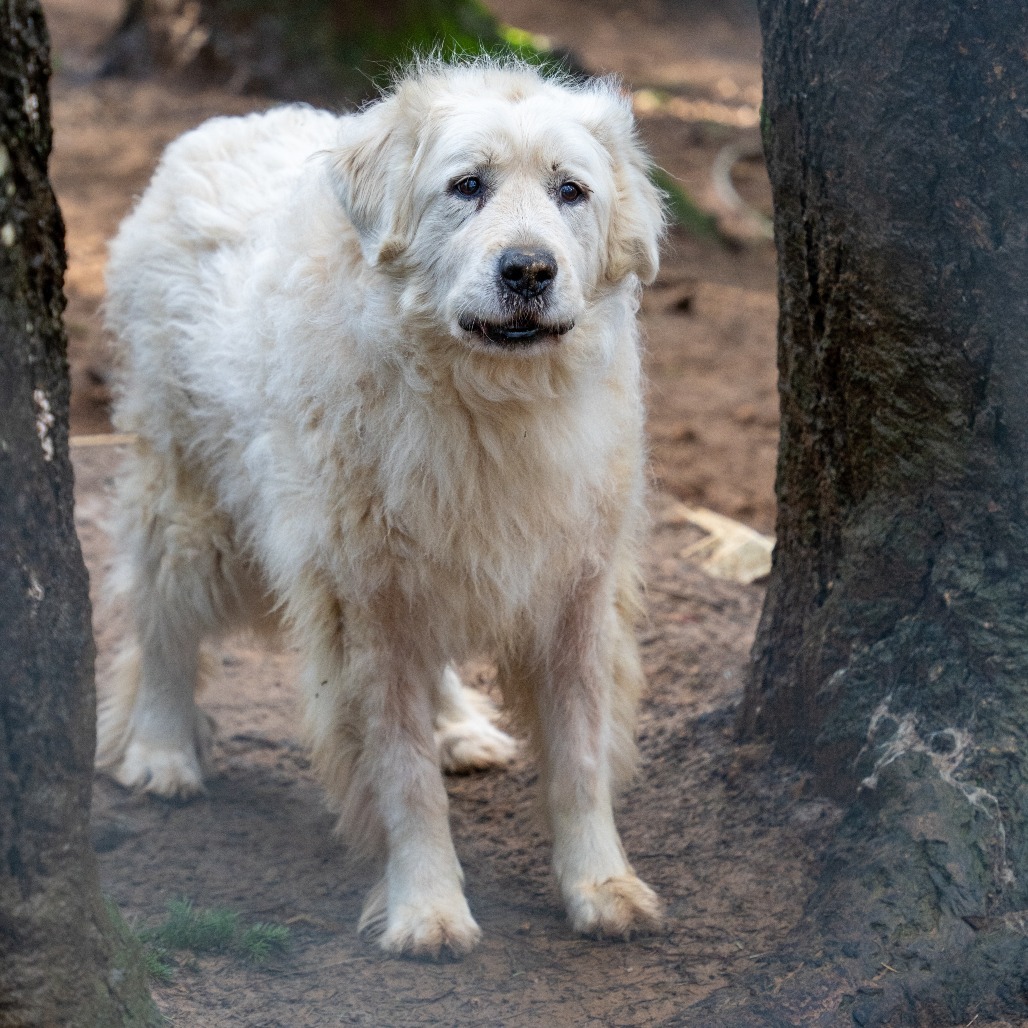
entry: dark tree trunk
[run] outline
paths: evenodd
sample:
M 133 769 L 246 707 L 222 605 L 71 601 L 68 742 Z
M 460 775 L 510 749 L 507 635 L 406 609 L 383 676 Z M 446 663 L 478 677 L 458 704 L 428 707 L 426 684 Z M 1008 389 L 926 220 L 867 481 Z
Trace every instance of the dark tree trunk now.
M 0 0 L 0 421 L 0 935 L 0 1026 L 155 1024 L 136 950 L 102 900 L 87 829 L 94 742 L 93 654 L 86 572 L 72 522 L 72 474 L 67 445 L 68 380 L 62 315 L 63 225 L 45 172 L 50 146 L 48 39 L 37 0 Z
M 743 988 L 718 994 L 696 1014 L 722 1024 L 956 1024 L 992 1013 L 1025 1012 L 1028 965 L 1028 372 L 1028 12 L 1024 0 L 760 0 L 765 52 L 766 149 L 775 198 L 780 294 L 779 352 L 782 432 L 778 479 L 778 547 L 742 714 L 743 732 L 771 737 L 785 757 L 811 767 L 816 785 L 844 804 L 845 820 L 792 946 Z
M 139 76 L 180 72 L 239 91 L 255 91 L 291 98 L 326 97 L 330 94 L 373 95 L 378 81 L 415 50 L 424 51 L 437 47 L 469 53 L 503 43 L 502 28 L 480 0 L 356 0 L 254 0 L 245 4 L 232 0 L 127 0 L 124 18 L 107 47 L 105 73 Z

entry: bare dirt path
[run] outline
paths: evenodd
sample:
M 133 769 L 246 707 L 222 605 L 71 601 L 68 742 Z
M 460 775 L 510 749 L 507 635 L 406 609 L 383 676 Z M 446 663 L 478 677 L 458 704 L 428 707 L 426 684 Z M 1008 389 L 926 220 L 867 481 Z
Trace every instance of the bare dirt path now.
M 762 595 L 761 587 L 715 582 L 680 554 L 699 534 L 682 520 L 669 493 L 771 531 L 777 411 L 774 366 L 774 255 L 767 242 L 733 248 L 674 231 L 658 282 L 644 298 L 655 488 L 653 540 L 647 563 L 649 619 L 642 633 L 650 690 L 641 721 L 642 773 L 623 801 L 619 823 L 634 864 L 668 902 L 667 932 L 621 945 L 580 939 L 569 931 L 548 874 L 548 849 L 533 814 L 534 770 L 524 761 L 505 773 L 451 779 L 452 822 L 472 908 L 484 931 L 482 947 L 458 965 L 388 961 L 354 933 L 366 879 L 346 865 L 295 731 L 293 658 L 237 642 L 221 650 L 222 675 L 204 702 L 220 725 L 209 796 L 184 807 L 139 799 L 98 778 L 94 797 L 95 835 L 106 891 L 139 926 L 156 923 L 170 898 L 187 897 L 200 907 L 231 906 L 246 920 L 285 923 L 294 940 L 290 952 L 258 970 L 230 956 L 176 957 L 172 981 L 154 988 L 161 1007 L 175 1026 L 688 1024 L 687 1005 L 759 963 L 792 926 L 811 887 L 811 856 L 836 815 L 828 804 L 806 797 L 801 778 L 774 765 L 763 748 L 734 746 L 731 727 Z M 96 48 L 119 15 L 119 0 L 49 0 L 45 4 L 56 46 L 54 182 L 69 226 L 68 318 L 74 391 L 73 432 L 107 432 L 107 353 L 98 321 L 105 244 L 169 140 L 207 116 L 262 107 L 269 101 L 160 84 L 94 80 Z M 710 169 L 721 147 L 750 133 L 759 98 L 759 39 L 745 6 L 708 15 L 707 6 L 498 0 L 492 5 L 505 20 L 570 47 L 593 70 L 619 72 L 638 90 L 643 133 L 661 165 L 740 236 L 751 228 L 724 209 L 711 183 Z M 104 526 L 118 448 L 76 449 L 78 523 L 97 598 L 107 560 Z M 738 165 L 735 183 L 752 204 L 767 208 L 767 185 L 758 164 Z M 99 687 L 120 625 L 98 605 Z M 466 671 L 489 688 L 485 666 Z
M 658 936 L 618 944 L 577 938 L 568 928 L 548 872 L 548 848 L 534 817 L 534 769 L 522 760 L 507 772 L 449 779 L 455 842 L 467 876 L 468 899 L 485 935 L 481 947 L 461 963 L 436 965 L 388 960 L 354 933 L 368 879 L 347 867 L 302 748 L 296 745 L 292 657 L 237 644 L 221 649 L 221 677 L 203 704 L 220 726 L 209 796 L 180 806 L 132 796 L 102 778 L 94 788 L 94 833 L 105 888 L 126 914 L 142 926 L 158 922 L 168 901 L 185 896 L 201 907 L 231 907 L 248 920 L 288 924 L 294 941 L 289 953 L 260 970 L 227 956 L 180 959 L 171 983 L 154 987 L 161 1006 L 174 1025 L 310 1026 L 339 1024 L 402 1025 L 651 1025 L 676 1020 L 687 1005 L 755 965 L 795 921 L 810 887 L 810 860 L 836 816 L 828 804 L 804 797 L 802 778 L 773 766 L 764 748 L 732 746 L 732 718 L 762 589 L 713 581 L 677 554 L 699 534 L 676 518 L 673 505 L 659 505 L 648 572 L 649 618 L 642 635 L 650 692 L 640 725 L 642 770 L 624 799 L 620 819 L 625 845 L 641 875 L 656 887 L 668 905 L 668 931 Z M 101 528 L 117 458 L 111 448 L 76 452 L 79 530 L 95 580 L 105 567 L 107 543 Z M 109 653 L 120 626 L 105 617 L 96 626 L 101 653 Z M 489 688 L 488 668 L 469 668 L 467 674 Z

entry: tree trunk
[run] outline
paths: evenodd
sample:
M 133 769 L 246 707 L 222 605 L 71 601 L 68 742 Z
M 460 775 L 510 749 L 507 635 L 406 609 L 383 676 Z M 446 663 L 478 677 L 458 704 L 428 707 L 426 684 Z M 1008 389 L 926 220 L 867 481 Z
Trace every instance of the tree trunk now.
M 50 146 L 48 85 L 50 49 L 37 0 L 0 0 L 0 439 L 0 905 L 0 1026 L 156 1024 L 134 945 L 102 900 L 87 829 L 94 743 L 93 648 L 86 573 L 72 522 L 72 474 L 67 445 L 68 380 L 62 315 L 63 225 L 45 172 Z
M 780 295 L 779 354 L 782 430 L 778 477 L 778 546 L 741 718 L 744 733 L 770 736 L 785 757 L 811 767 L 815 785 L 844 804 L 844 820 L 802 925 L 763 975 L 710 999 L 696 1015 L 729 1024 L 952 1024 L 1025 1008 L 1028 919 L 1028 135 L 1028 63 L 1025 0 L 760 0 L 764 48 L 766 148 L 775 201 Z
M 400 0 L 388 4 L 369 0 L 258 0 L 242 5 L 235 0 L 127 0 L 125 17 L 106 49 L 105 73 L 141 76 L 162 72 L 187 72 L 194 82 L 198 77 L 237 91 L 255 91 L 295 99 L 342 94 L 373 95 L 378 82 L 415 51 L 472 52 L 505 44 L 505 32 L 480 0 Z

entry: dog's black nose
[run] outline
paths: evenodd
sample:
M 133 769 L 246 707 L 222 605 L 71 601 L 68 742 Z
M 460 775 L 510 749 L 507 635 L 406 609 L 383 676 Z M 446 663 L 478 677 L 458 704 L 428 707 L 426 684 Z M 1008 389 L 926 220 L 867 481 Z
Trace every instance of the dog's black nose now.
M 506 288 L 526 299 L 540 295 L 550 286 L 557 273 L 557 264 L 553 255 L 546 251 L 537 250 L 527 251 L 508 249 L 501 253 L 499 263 L 499 274 Z

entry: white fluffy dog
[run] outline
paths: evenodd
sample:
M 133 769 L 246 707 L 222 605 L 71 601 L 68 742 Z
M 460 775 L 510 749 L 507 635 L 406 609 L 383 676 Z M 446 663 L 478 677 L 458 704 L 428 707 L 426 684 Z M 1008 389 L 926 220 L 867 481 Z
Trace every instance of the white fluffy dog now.
M 659 924 L 660 901 L 632 871 L 614 825 L 611 791 L 632 765 L 634 716 L 642 679 L 632 627 L 645 476 L 637 314 L 639 284 L 655 277 L 663 215 L 625 96 L 609 81 L 572 85 L 519 65 L 481 60 L 455 66 L 422 61 L 383 99 L 346 118 L 295 105 L 248 117 L 214 119 L 175 142 L 109 250 L 107 318 L 125 353 L 116 424 L 139 437 L 121 483 L 118 586 L 133 621 L 134 640 L 120 656 L 99 716 L 98 763 L 123 785 L 170 797 L 200 793 L 210 723 L 194 704 L 204 639 L 242 626 L 285 627 L 302 654 L 307 722 L 314 758 L 347 842 L 381 862 L 382 875 L 360 919 L 388 952 L 411 955 L 466 952 L 481 934 L 465 902 L 440 770 L 503 764 L 513 747 L 450 667 L 473 653 L 494 654 L 506 704 L 529 735 L 539 761 L 557 881 L 576 930 L 619 937 Z

